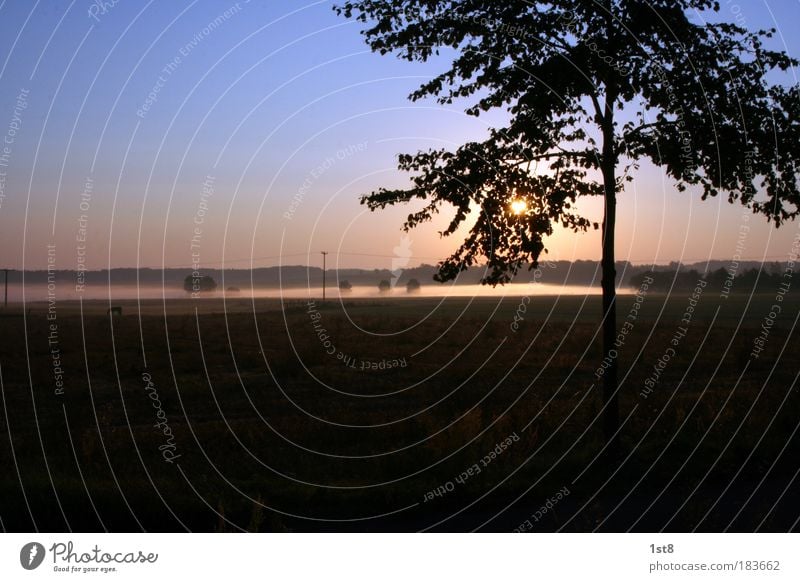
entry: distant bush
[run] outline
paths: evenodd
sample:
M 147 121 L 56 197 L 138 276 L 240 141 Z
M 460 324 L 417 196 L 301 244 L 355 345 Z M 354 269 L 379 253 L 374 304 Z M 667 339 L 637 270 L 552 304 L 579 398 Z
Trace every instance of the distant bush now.
M 406 286 L 406 289 L 408 293 L 418 292 L 419 291 L 421 286 L 418 280 L 414 278 L 413 278 L 408 281 L 408 282 Z
M 384 279 L 379 282 L 378 287 L 381 293 L 385 293 L 390 291 L 391 289 L 391 285 L 389 281 Z
M 184 290 L 189 293 L 208 292 L 214 291 L 217 287 L 217 283 L 212 277 L 205 275 L 196 275 L 190 274 L 185 277 L 184 282 Z
M 352 290 L 352 286 L 350 282 L 346 280 L 342 280 L 341 282 L 340 280 L 339 287 L 340 291 L 350 291 Z

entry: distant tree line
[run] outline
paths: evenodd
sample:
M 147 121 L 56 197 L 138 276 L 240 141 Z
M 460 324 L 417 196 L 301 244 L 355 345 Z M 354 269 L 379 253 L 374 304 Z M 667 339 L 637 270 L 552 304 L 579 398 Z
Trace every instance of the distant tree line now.
M 721 288 L 727 285 L 734 292 L 749 293 L 754 292 L 770 292 L 775 290 L 785 279 L 783 275 L 784 271 L 772 265 L 770 269 L 765 268 L 760 270 L 753 268 L 736 271 L 732 269 L 721 268 L 705 273 L 701 273 L 696 269 L 676 271 L 656 271 L 650 270 L 637 273 L 630 277 L 629 286 L 636 288 L 641 286 L 645 278 L 650 277 L 654 281 L 648 285 L 650 290 L 661 291 L 683 291 L 693 289 L 697 284 L 698 280 L 704 279 L 714 288 Z

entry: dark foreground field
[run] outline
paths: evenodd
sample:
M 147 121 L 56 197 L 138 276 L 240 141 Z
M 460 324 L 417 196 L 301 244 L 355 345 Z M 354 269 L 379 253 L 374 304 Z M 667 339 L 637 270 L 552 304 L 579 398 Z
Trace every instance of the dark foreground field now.
M 46 304 L 35 304 L 24 319 L 19 305 L 1 314 L 0 515 L 3 530 L 148 531 L 392 531 L 396 530 L 571 531 L 785 531 L 798 528 L 800 513 L 800 464 L 797 297 L 786 295 L 756 359 L 751 353 L 776 300 L 772 295 L 722 297 L 708 289 L 683 336 L 679 333 L 688 296 L 647 295 L 620 346 L 623 455 L 605 456 L 598 415 L 602 407 L 596 371 L 602 359 L 598 335 L 599 297 L 547 297 L 465 300 L 412 299 L 319 304 L 239 300 L 224 306 L 218 299 L 164 304 L 123 302 L 123 315 L 110 320 L 104 303 L 59 303 L 51 320 Z M 620 298 L 620 325 L 631 311 L 634 296 Z

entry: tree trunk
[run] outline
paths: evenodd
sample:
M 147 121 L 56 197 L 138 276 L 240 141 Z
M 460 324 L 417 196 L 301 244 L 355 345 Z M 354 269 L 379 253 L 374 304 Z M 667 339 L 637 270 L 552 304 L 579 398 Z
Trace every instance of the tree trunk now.
M 603 162 L 603 172 L 605 189 L 604 198 L 604 217 L 602 233 L 602 256 L 601 267 L 602 271 L 603 341 L 604 364 L 608 362 L 603 378 L 603 428 L 609 454 L 614 455 L 619 451 L 619 430 L 618 367 L 618 354 L 615 348 L 617 330 L 616 321 L 616 298 L 615 241 L 616 199 L 615 160 L 612 151 L 606 151 L 608 155 Z
M 602 113 L 599 117 L 603 136 L 603 146 L 602 171 L 604 183 L 604 215 L 602 235 L 602 254 L 601 267 L 602 271 L 603 341 L 604 365 L 608 362 L 603 379 L 603 428 L 607 447 L 606 452 L 609 457 L 616 458 L 620 452 L 619 428 L 620 430 L 618 387 L 618 353 L 615 346 L 617 330 L 616 319 L 615 225 L 616 219 L 616 175 L 617 155 L 614 126 L 614 107 L 618 94 L 614 79 L 615 71 L 607 70 L 604 76 L 606 83 L 605 102 Z M 606 0 L 607 54 L 616 55 L 616 37 L 612 0 Z

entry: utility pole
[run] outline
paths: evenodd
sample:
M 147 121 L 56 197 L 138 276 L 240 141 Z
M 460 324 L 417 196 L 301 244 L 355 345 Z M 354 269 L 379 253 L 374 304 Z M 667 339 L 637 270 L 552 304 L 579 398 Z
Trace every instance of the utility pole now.
M 326 296 L 326 259 L 328 252 L 322 251 L 321 253 L 323 256 L 323 265 L 322 282 L 323 280 L 322 287 L 322 299 L 324 303 Z
M 8 273 L 10 269 L 3 269 L 5 276 L 5 285 L 4 304 L 4 308 L 7 308 L 8 300 Z

